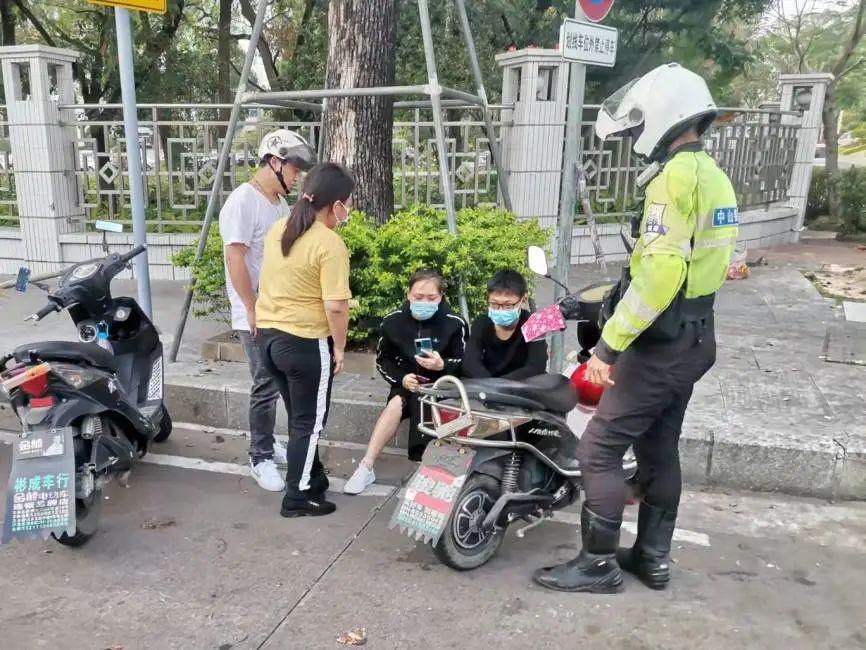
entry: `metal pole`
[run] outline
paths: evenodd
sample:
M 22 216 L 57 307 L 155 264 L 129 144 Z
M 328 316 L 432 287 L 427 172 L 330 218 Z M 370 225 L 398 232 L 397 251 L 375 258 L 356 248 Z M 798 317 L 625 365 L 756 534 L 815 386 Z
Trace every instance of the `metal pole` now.
M 566 135 L 561 180 L 561 196 L 556 239 L 556 261 L 554 276 L 561 283 L 568 287 L 571 256 L 573 227 L 576 196 L 577 167 L 582 163 L 582 144 L 581 131 L 585 90 L 586 65 L 572 62 L 570 68 L 568 101 L 565 134 Z M 550 371 L 554 373 L 562 372 L 565 360 L 564 334 L 560 332 L 552 336 L 550 354 Z M 585 15 L 576 1 L 575 18 L 579 20 L 585 20 Z M 565 290 L 556 284 L 554 291 L 555 298 L 559 299 L 565 295 Z
M 464 0 L 456 0 L 460 21 L 461 29 L 468 53 L 470 66 L 475 82 L 477 93 L 482 102 L 483 113 L 488 140 L 488 144 L 494 164 L 497 170 L 497 178 L 499 187 L 505 207 L 508 211 L 512 211 L 512 204 L 500 152 L 499 145 L 497 141 L 489 108 L 488 100 L 478 60 L 477 53 L 466 9 Z
M 446 210 L 446 216 L 449 230 L 452 234 L 457 235 L 456 213 L 454 203 L 454 196 L 449 172 L 441 101 L 442 88 L 439 84 L 434 52 L 431 27 L 427 0 L 418 0 L 418 4 L 429 84 L 428 93 L 431 99 L 440 176 Z M 469 322 L 469 314 L 462 277 L 459 282 L 458 293 L 459 305 L 462 316 Z
M 282 91 L 260 91 L 242 93 L 241 103 L 247 104 L 260 101 L 267 102 L 310 99 L 359 97 L 368 96 L 422 95 L 427 94 L 427 88 L 421 85 L 369 87 L 359 88 L 333 88 L 306 90 Z M 461 93 L 476 103 L 480 100 L 474 96 L 465 93 Z M 453 90 L 451 92 L 458 93 L 461 91 Z
M 322 100 L 320 110 L 321 110 L 318 149 L 317 155 L 320 162 L 325 161 L 326 145 L 326 122 L 328 99 L 323 97 Z
M 270 0 L 259 0 L 256 17 L 240 77 L 225 137 L 219 157 L 217 168 L 209 197 L 194 263 L 199 262 L 204 252 L 217 201 L 222 185 L 228 158 L 240 113 L 241 101 L 246 89 L 248 79 L 263 27 L 265 10 Z M 195 283 L 195 278 L 191 277 L 182 308 L 181 318 L 175 331 L 169 356 L 171 363 L 176 360 L 192 300 Z
M 123 8 L 115 8 L 115 18 L 117 39 L 119 70 L 121 85 L 125 135 L 127 144 L 127 166 L 129 182 L 134 241 L 136 245 L 146 245 L 146 230 L 141 162 L 141 155 L 139 145 L 136 97 L 135 93 L 132 40 L 129 11 Z M 150 318 L 152 313 L 151 293 L 147 250 L 134 259 L 139 304 L 144 313 Z

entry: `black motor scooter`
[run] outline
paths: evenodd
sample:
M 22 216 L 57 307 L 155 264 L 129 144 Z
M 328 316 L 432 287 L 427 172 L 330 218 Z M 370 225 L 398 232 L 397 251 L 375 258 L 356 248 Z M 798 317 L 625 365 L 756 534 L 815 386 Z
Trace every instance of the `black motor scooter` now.
M 404 489 L 389 525 L 432 545 L 436 557 L 453 570 L 477 569 L 493 557 L 503 541 L 508 526 L 521 520 L 526 523 L 516 532 L 519 538 L 577 500 L 582 486 L 582 472 L 578 466 L 560 466 L 558 450 L 567 439 L 580 437 L 596 408 L 581 402 L 577 367 L 567 369 L 567 374 L 546 374 L 518 381 L 496 378 L 463 380 L 447 375 L 419 389 L 421 412 L 418 430 L 432 437 L 419 467 Z M 577 322 L 581 352 L 572 355 L 582 362 L 601 337 L 598 321 L 605 285 L 596 283 L 564 298 L 557 304 L 564 320 Z M 549 276 L 543 250 L 530 251 L 530 264 L 540 275 Z M 637 465 L 631 449 L 623 460 L 624 477 L 633 476 Z
M 133 298 L 111 296 L 110 283 L 146 247 L 140 245 L 125 254 L 113 254 L 69 267 L 48 297 L 48 304 L 28 318 L 36 322 L 51 313 L 67 309 L 78 329 L 79 342 L 45 341 L 23 345 L 0 359 L 0 383 L 23 427 L 13 451 L 12 475 L 7 496 L 3 539 L 45 538 L 50 534 L 62 544 L 77 547 L 88 541 L 97 531 L 103 488 L 114 476 L 125 475 L 146 452 L 151 441 L 160 442 L 168 439 L 173 426 L 163 401 L 163 351 L 157 330 Z

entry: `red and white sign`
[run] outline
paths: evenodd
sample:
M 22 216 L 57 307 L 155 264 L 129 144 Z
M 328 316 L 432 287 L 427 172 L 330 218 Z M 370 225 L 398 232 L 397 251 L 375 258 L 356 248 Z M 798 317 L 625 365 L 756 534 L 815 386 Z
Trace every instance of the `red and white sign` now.
M 614 0 L 579 0 L 579 3 L 587 19 L 593 22 L 601 22 L 608 14 L 612 7 Z

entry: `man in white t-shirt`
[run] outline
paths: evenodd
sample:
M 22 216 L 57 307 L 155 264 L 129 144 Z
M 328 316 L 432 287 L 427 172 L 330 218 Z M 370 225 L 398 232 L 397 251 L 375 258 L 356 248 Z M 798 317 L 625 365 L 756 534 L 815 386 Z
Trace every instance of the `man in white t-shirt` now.
M 286 465 L 286 447 L 274 439 L 274 430 L 278 389 L 262 362 L 256 343 L 255 306 L 264 251 L 264 239 L 272 224 L 289 212 L 285 199 L 300 173 L 311 168 L 316 163 L 316 154 L 307 142 L 293 131 L 282 129 L 265 135 L 259 146 L 260 167 L 249 182 L 239 186 L 227 198 L 220 212 L 219 225 L 224 247 L 227 292 L 231 307 L 232 325 L 244 347 L 253 381 L 250 399 L 249 421 L 250 427 L 250 463 L 252 476 L 264 490 L 283 491 L 285 483 L 277 468 L 277 464 Z

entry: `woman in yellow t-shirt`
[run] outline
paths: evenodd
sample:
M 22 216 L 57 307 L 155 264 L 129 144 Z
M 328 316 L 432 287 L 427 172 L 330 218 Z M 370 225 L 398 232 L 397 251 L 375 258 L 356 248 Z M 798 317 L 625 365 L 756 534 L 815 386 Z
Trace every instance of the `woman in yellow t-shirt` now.
M 294 207 L 290 216 L 274 223 L 266 237 L 256 310 L 257 336 L 265 365 L 274 377 L 290 414 L 287 485 L 281 511 L 283 517 L 328 515 L 337 508 L 325 499 L 328 480 L 319 458 L 317 442 L 327 420 L 333 376 L 342 370 L 348 325 L 349 277 L 349 252 L 334 228 L 348 220 L 355 180 L 349 170 L 333 162 L 314 166 L 305 178 L 302 197 Z

